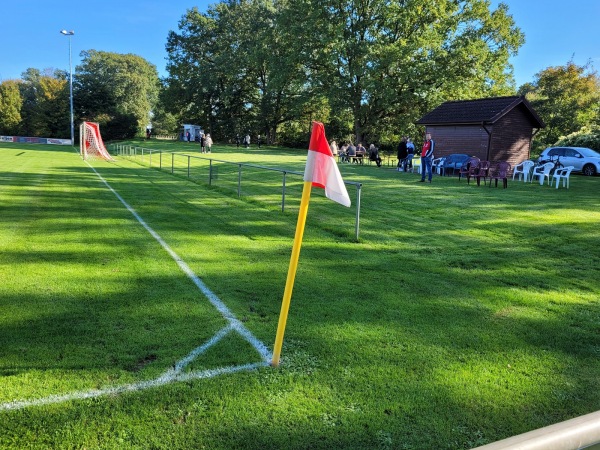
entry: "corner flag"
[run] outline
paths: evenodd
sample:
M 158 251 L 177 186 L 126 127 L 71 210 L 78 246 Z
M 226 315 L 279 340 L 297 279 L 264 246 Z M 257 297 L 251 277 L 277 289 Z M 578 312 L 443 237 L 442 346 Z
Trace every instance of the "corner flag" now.
M 324 188 L 326 197 L 336 202 L 348 207 L 351 205 L 350 199 L 346 188 L 326 138 L 323 124 L 319 122 L 313 122 L 312 134 L 310 139 L 309 150 L 305 170 L 304 181 L 310 181 L 314 187 Z
M 271 366 L 278 366 L 291 298 L 300 251 L 309 203 L 312 185 L 323 188 L 327 197 L 345 206 L 349 207 L 351 203 L 343 181 L 326 139 L 323 124 L 318 122 L 313 122 L 313 126 L 304 177 L 304 184 L 299 211 L 295 237 L 290 262 L 278 325 Z

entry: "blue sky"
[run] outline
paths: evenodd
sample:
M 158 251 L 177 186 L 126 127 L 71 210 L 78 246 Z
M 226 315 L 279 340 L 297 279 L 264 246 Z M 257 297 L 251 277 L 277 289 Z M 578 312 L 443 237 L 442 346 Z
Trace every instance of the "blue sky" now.
M 156 66 L 161 76 L 165 76 L 166 38 L 169 30 L 177 30 L 179 21 L 187 9 L 196 6 L 203 12 L 212 1 L 176 0 L 163 1 L 133 0 L 103 0 L 99 2 L 76 2 L 64 0 L 19 0 L 14 2 L 5 2 L 0 29 L 1 52 L 0 57 L 0 80 L 18 78 L 28 68 L 56 68 L 68 70 L 69 64 L 69 38 L 58 33 L 63 29 L 76 31 L 72 39 L 73 67 L 80 63 L 79 52 L 92 49 L 120 53 L 133 53 L 141 56 Z M 504 0 L 516 22 L 526 35 L 526 42 L 516 57 L 512 58 L 517 85 L 533 81 L 535 74 L 546 67 L 566 64 L 571 58 L 576 64 L 583 65 L 590 59 L 595 69 L 600 71 L 600 0 Z M 494 7 L 500 2 L 491 0 Z

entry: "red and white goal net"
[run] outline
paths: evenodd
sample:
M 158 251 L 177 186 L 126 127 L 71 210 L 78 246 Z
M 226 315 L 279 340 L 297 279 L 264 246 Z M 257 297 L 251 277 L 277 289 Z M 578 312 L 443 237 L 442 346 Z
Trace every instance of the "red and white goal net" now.
M 98 123 L 90 122 L 83 122 L 80 127 L 80 152 L 83 159 L 96 158 L 112 161 L 113 159 L 104 146 L 100 132 Z

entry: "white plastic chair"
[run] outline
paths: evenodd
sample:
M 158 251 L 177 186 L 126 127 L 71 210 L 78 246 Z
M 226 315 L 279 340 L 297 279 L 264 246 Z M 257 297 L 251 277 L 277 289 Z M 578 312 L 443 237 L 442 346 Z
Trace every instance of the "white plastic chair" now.
M 513 171 L 513 182 L 518 173 L 518 180 L 523 179 L 524 183 L 528 181 L 531 169 L 534 167 L 535 163 L 530 160 L 526 160 L 521 163 L 514 166 Z
M 422 167 L 421 158 L 420 156 L 415 156 L 412 161 L 413 168 L 412 169 L 413 174 L 414 173 L 416 169 L 417 173 L 421 174 Z
M 533 182 L 534 177 L 538 175 L 540 185 L 543 185 L 546 178 L 548 178 L 548 184 L 550 185 L 550 172 L 553 167 L 555 163 L 549 162 L 542 165 L 543 166 L 534 167 L 531 177 L 531 182 Z
M 432 170 L 435 171 L 436 174 L 440 175 L 441 171 L 441 167 L 442 167 L 445 160 L 445 157 L 441 157 L 439 158 L 433 159 L 432 164 Z
M 552 184 L 556 179 L 556 189 L 558 189 L 561 178 L 563 182 L 563 187 L 569 188 L 569 177 L 571 172 L 574 168 L 574 166 L 568 166 L 561 169 L 556 169 L 553 175 Z

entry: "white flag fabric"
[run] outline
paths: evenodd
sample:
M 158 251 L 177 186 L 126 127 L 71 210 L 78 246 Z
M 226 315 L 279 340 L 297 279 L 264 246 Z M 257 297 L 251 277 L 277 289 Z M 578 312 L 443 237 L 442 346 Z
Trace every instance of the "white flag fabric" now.
M 324 188 L 326 197 L 345 206 L 350 207 L 351 203 L 348 193 L 326 138 L 323 124 L 319 122 L 313 122 L 313 126 L 304 176 L 304 181 L 310 181 L 314 187 Z

